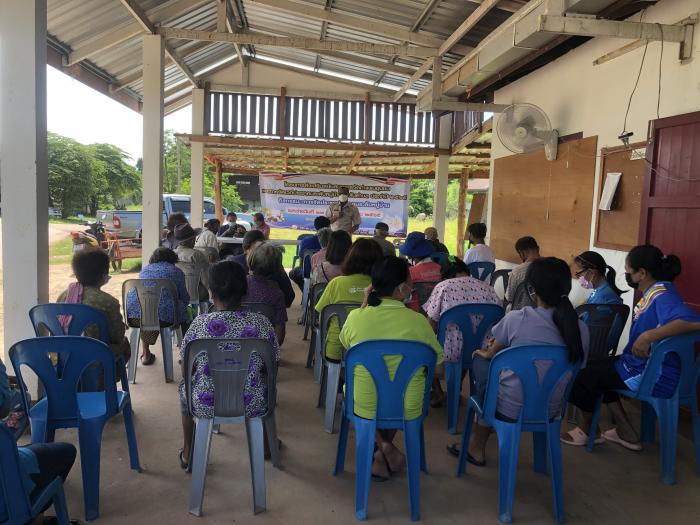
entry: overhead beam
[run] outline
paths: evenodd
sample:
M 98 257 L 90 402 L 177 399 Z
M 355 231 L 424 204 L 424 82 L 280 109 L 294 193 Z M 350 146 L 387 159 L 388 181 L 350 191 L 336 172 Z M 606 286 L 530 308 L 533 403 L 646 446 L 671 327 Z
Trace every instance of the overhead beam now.
M 217 4 L 217 31 L 222 32 L 227 31 L 231 33 L 236 33 L 240 31 L 232 15 L 228 0 L 216 0 Z M 233 44 L 236 53 L 240 58 L 244 67 L 247 66 L 248 58 L 243 54 L 241 46 L 238 44 Z
M 287 96 L 331 100 L 361 101 L 365 101 L 365 94 L 356 93 L 358 94 L 349 93 L 288 88 L 286 91 Z M 214 92 L 222 92 L 242 94 L 279 96 L 280 92 L 279 87 L 253 87 L 240 85 L 218 84 L 210 84 L 210 90 Z M 380 102 L 392 102 L 393 97 L 382 93 L 372 93 L 371 101 Z M 405 96 L 398 102 L 408 103 L 412 103 L 416 101 L 413 97 Z M 324 75 L 305 70 L 303 71 L 309 74 Z M 365 88 L 369 88 L 369 85 L 362 84 Z M 341 79 L 335 79 L 345 82 Z
M 415 82 L 424 76 L 427 72 L 433 65 L 433 60 L 426 60 L 413 74 L 402 87 L 398 90 L 394 96 L 394 102 L 397 102 L 412 86 Z
M 292 148 L 307 149 L 318 149 L 352 151 L 370 151 L 412 153 L 423 153 L 427 151 L 435 152 L 434 148 L 430 147 L 402 146 L 396 146 L 372 144 L 362 144 L 335 142 L 309 141 L 295 140 L 265 139 L 199 135 L 178 134 L 190 142 L 203 142 L 210 145 L 224 145 L 245 146 L 276 149 Z M 450 154 L 449 149 L 439 150 L 442 154 Z
M 424 97 L 418 100 L 416 111 L 420 112 L 443 111 L 447 111 L 460 112 L 467 111 L 484 112 L 501 113 L 511 105 L 507 104 L 473 103 L 467 103 L 448 97 L 443 97 L 433 100 L 429 97 Z M 440 91 L 434 90 L 430 93 L 436 93 Z
M 157 34 L 158 30 L 157 26 L 150 20 L 146 13 L 135 0 L 119 0 L 122 4 L 136 20 L 143 30 L 152 34 Z M 197 87 L 198 83 L 191 69 L 186 65 L 184 60 L 165 42 L 165 55 L 172 60 L 187 78 L 193 87 Z
M 161 27 L 158 32 L 168 39 L 194 40 L 232 43 L 315 50 L 324 50 L 354 52 L 389 55 L 394 54 L 411 57 L 429 57 L 434 56 L 437 50 L 433 48 L 421 47 L 410 45 L 378 44 L 348 41 L 322 41 L 300 36 L 282 37 L 245 33 L 236 34 L 168 27 Z
M 373 33 L 389 37 L 412 44 L 429 47 L 437 47 L 442 44 L 442 38 L 424 33 L 416 33 L 400 25 L 379 21 L 370 17 L 346 12 L 330 11 L 318 6 L 307 3 L 287 0 L 246 0 L 246 5 L 257 5 L 285 11 L 298 15 L 316 19 L 369 33 Z M 463 55 L 470 52 L 472 48 L 468 46 L 460 46 L 456 51 Z
M 108 34 L 92 40 L 82 45 L 75 46 L 72 51 L 65 60 L 65 65 L 70 65 L 75 64 L 92 56 L 102 51 L 106 50 L 134 37 L 138 36 L 143 33 L 143 28 L 140 22 L 135 21 L 109 32 Z M 147 19 L 160 23 L 185 13 L 205 3 L 210 0 L 178 0 L 178 1 L 155 8 L 147 13 Z

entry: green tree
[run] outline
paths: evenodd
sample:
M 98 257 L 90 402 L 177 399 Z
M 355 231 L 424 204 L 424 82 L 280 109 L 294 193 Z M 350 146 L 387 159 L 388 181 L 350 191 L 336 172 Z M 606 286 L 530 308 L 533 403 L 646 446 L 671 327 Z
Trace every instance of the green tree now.
M 49 201 L 50 205 L 61 209 L 62 217 L 66 217 L 75 212 L 85 212 L 91 203 L 93 194 L 95 190 L 93 171 L 99 168 L 87 147 L 74 140 L 52 133 L 48 133 L 48 167 Z
M 421 213 L 425 213 L 427 215 L 432 215 L 433 209 L 434 181 L 425 179 L 413 179 L 411 183 L 409 213 L 413 217 Z
M 133 159 L 125 152 L 112 144 L 93 144 L 88 147 L 96 163 L 94 175 L 100 179 L 101 184 L 97 186 L 97 190 L 95 196 L 100 205 L 113 205 L 121 201 L 136 201 L 141 199 L 142 187 L 140 174 L 135 167 L 128 163 Z

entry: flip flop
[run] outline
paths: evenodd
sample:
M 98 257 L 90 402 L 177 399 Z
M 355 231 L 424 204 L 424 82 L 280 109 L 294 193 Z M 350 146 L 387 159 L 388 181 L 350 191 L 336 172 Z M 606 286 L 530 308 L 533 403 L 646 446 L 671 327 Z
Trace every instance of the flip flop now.
M 633 443 L 620 438 L 615 427 L 603 433 L 602 436 L 605 440 L 618 444 L 623 447 L 631 451 L 641 451 L 643 446 L 639 443 Z
M 155 354 L 151 353 L 150 353 L 148 358 L 145 361 L 142 355 L 141 357 L 141 361 L 142 365 L 146 366 L 150 366 L 151 365 L 155 362 L 156 358 Z
M 485 460 L 480 461 L 475 459 L 470 453 L 467 453 L 467 462 L 475 466 L 479 467 L 483 467 L 487 464 Z M 455 457 L 459 457 L 460 452 L 457 444 L 453 444 L 446 447 L 449 454 Z
M 184 449 L 180 448 L 178 452 L 178 456 L 180 464 L 181 469 L 185 470 L 189 467 L 188 463 L 184 461 L 183 456 Z
M 572 446 L 586 446 L 588 443 L 589 436 L 578 426 L 568 432 L 567 434 L 570 438 L 570 439 L 560 436 L 560 441 L 565 444 Z M 594 442 L 596 444 L 601 444 L 606 441 L 602 438 L 596 438 Z

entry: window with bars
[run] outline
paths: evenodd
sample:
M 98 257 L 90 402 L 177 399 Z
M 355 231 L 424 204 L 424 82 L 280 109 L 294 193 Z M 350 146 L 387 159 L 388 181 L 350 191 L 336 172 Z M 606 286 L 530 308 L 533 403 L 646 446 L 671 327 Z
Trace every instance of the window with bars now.
M 415 105 L 384 102 L 370 102 L 368 108 L 364 101 L 348 101 L 285 97 L 284 123 L 280 123 L 280 96 L 211 92 L 208 99 L 207 126 L 208 133 L 228 135 L 259 137 L 281 137 L 281 127 L 284 126 L 284 137 L 292 139 L 365 142 L 385 144 L 412 144 L 430 146 L 434 144 L 434 123 L 432 114 L 416 112 Z

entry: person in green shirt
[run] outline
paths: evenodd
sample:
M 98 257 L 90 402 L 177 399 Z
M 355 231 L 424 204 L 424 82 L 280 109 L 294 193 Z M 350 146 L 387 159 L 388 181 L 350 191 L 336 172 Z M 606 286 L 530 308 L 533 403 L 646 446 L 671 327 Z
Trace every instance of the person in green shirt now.
M 340 303 L 354 303 L 361 304 L 364 299 L 365 290 L 371 283 L 370 273 L 374 263 L 382 259 L 383 255 L 381 249 L 377 243 L 367 238 L 359 238 L 352 245 L 342 264 L 342 275 L 331 280 L 316 304 L 315 309 L 320 314 L 325 306 Z M 341 360 L 343 348 L 338 339 L 340 329 L 337 320 L 334 318 L 330 320 L 325 343 L 325 354 L 327 359 L 337 362 Z
M 375 264 L 371 272 L 371 285 L 367 290 L 366 304 L 350 313 L 340 333 L 339 340 L 345 350 L 364 341 L 376 339 L 417 341 L 427 344 L 436 352 L 438 366 L 443 362 L 443 351 L 427 319 L 404 304 L 411 298 L 412 288 L 409 269 L 406 261 L 396 257 L 386 257 Z M 405 462 L 404 454 L 392 443 L 397 430 L 385 429 L 377 431 L 375 452 L 372 472 L 375 480 L 385 480 L 393 473 L 400 472 Z M 355 371 L 354 394 L 354 409 L 357 416 L 369 419 L 375 418 L 377 400 L 376 389 L 369 373 L 364 367 L 357 367 Z M 405 419 L 410 420 L 421 416 L 423 408 L 423 397 L 426 378 L 424 372 L 415 375 L 408 384 L 404 400 Z M 400 362 L 400 356 L 386 356 L 385 361 L 391 378 L 395 374 Z M 436 377 L 441 372 L 436 369 Z

